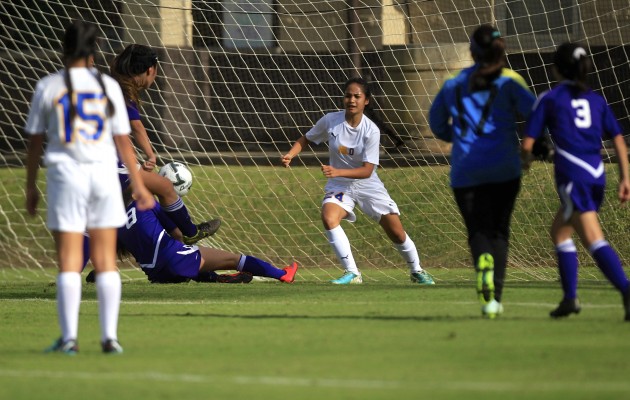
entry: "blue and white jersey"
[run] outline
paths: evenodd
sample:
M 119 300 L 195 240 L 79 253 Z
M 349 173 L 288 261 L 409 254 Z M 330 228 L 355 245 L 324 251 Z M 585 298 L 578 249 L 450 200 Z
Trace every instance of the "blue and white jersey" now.
M 118 229 L 118 240 L 124 249 L 131 253 L 139 265 L 152 281 L 156 280 L 163 273 L 170 271 L 167 275 L 177 275 L 191 278 L 198 275 L 201 257 L 197 246 L 189 246 L 182 243 L 169 236 L 167 232 L 171 232 L 175 227 L 174 223 L 167 217 L 157 203 L 152 210 L 139 211 L 136 207 L 136 203 L 132 202 L 127 208 L 127 221 L 125 225 Z
M 585 183 L 605 184 L 605 174 L 601 155 L 602 141 L 605 137 L 613 138 L 622 132 L 619 124 L 612 111 L 603 97 L 590 90 L 580 91 L 576 85 L 569 81 L 564 81 L 549 91 L 541 94 L 536 103 L 532 114 L 526 126 L 526 135 L 533 138 L 539 137 L 547 127 L 556 147 L 554 158 L 556 179 L 560 182 L 577 181 Z
M 115 114 L 107 117 L 107 104 L 102 89 L 95 76 L 97 70 L 85 68 L 70 68 L 70 75 L 73 86 L 73 92 L 76 115 L 74 121 L 70 121 L 70 101 L 64 78 L 64 69 L 41 79 L 37 84 L 24 130 L 29 134 L 47 134 L 48 143 L 44 160 L 47 165 L 67 161 L 83 163 L 105 162 L 114 164 L 117 159 L 116 149 L 113 140 L 113 135 L 128 135 L 131 130 L 124 100 L 120 86 L 113 78 L 103 74 L 102 78 L 109 100 L 114 104 Z
M 430 109 L 429 118 L 430 127 L 436 137 L 452 143 L 451 160 L 451 186 L 456 188 L 475 186 L 480 184 L 505 182 L 520 177 L 521 173 L 520 156 L 520 144 L 517 132 L 517 122 L 519 113 L 524 118 L 528 116 L 536 97 L 528 88 L 523 78 L 513 70 L 504 68 L 500 76 L 493 81 L 489 90 L 470 91 L 469 86 L 470 76 L 479 66 L 473 65 L 446 81 L 434 100 Z
M 329 148 L 329 165 L 338 169 L 353 169 L 361 167 L 365 161 L 375 165 L 373 173 L 367 180 L 379 180 L 376 171 L 379 161 L 380 131 L 374 122 L 364 115 L 361 121 L 357 127 L 350 126 L 345 119 L 345 111 L 339 111 L 326 114 L 305 135 L 308 140 L 317 144 L 328 142 Z M 329 183 L 345 183 L 357 181 L 357 179 L 341 177 L 329 178 Z

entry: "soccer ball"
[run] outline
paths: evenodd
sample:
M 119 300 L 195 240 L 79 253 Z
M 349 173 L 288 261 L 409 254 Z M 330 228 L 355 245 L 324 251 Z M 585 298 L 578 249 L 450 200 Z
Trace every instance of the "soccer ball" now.
M 179 196 L 185 196 L 189 191 L 193 182 L 193 177 L 191 171 L 187 168 L 185 164 L 178 162 L 171 162 L 161 167 L 158 174 L 170 180 Z

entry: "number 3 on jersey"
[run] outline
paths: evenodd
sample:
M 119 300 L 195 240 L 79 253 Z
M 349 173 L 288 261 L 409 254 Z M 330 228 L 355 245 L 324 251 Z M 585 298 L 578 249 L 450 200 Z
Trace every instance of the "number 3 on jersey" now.
M 84 141 L 98 141 L 102 134 L 106 116 L 104 112 L 106 108 L 106 102 L 103 93 L 83 93 L 79 92 L 75 94 L 76 119 L 74 125 L 70 119 L 70 99 L 67 93 L 58 100 L 58 112 L 60 124 L 59 132 L 63 143 L 71 143 L 78 138 Z
M 591 115 L 590 105 L 587 99 L 574 99 L 571 101 L 571 105 L 576 112 L 576 117 L 574 118 L 574 122 L 577 128 L 581 128 L 585 129 L 591 127 L 592 122 Z

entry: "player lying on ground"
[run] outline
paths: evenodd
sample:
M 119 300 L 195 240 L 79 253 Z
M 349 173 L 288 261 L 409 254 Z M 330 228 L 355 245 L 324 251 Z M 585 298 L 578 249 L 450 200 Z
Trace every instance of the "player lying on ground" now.
M 131 254 L 152 283 L 178 283 L 194 280 L 202 282 L 207 282 L 214 278 L 223 282 L 230 279 L 228 275 L 220 275 L 215 278 L 212 271 L 223 270 L 236 270 L 242 273 L 257 276 L 272 278 L 289 283 L 293 282 L 298 266 L 296 262 L 282 269 L 277 268 L 267 262 L 252 256 L 232 253 L 222 250 L 193 245 L 186 245 L 179 240 L 183 236 L 171 219 L 167 217 L 159 205 L 147 212 L 138 209 L 133 201 L 127 205 L 127 222 L 118 231 L 118 242 L 119 252 Z M 236 275 L 234 279 L 247 281 L 247 277 Z

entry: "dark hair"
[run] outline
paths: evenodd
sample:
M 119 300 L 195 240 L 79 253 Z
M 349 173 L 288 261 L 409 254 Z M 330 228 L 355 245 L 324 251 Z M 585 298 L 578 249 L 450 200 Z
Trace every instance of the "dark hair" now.
M 343 87 L 343 89 L 345 94 L 346 89 L 352 84 L 357 84 L 361 86 L 364 93 L 367 99 L 371 99 L 371 92 L 368 81 L 367 80 L 361 77 L 355 77 L 348 79 L 345 83 Z
M 587 80 L 587 76 L 592 70 L 592 62 L 585 48 L 578 44 L 566 42 L 559 46 L 554 55 L 553 62 L 558 72 L 565 78 L 575 82 L 577 87 L 582 91 L 588 90 Z
M 372 93 L 368 81 L 361 77 L 353 77 L 346 81 L 343 87 L 344 93 L 350 84 L 357 84 L 361 86 L 366 98 L 371 101 L 366 106 L 364 110 L 364 115 L 368 117 L 371 121 L 375 123 L 381 132 L 390 136 L 395 143 L 397 147 L 403 145 L 404 141 L 390 128 L 387 125 L 378 115 L 374 107 L 375 101 L 372 97 Z
M 66 29 L 63 40 L 63 59 L 65 68 L 64 77 L 64 81 L 66 85 L 70 102 L 70 121 L 73 121 L 76 114 L 76 107 L 74 103 L 72 82 L 70 76 L 69 65 L 75 61 L 81 59 L 85 59 L 87 64 L 88 57 L 95 55 L 97 47 L 98 30 L 96 26 L 85 21 L 77 20 L 71 23 Z M 112 116 L 115 111 L 113 103 L 109 100 L 101 74 L 97 70 L 95 77 L 100 85 L 107 103 L 107 113 Z
M 474 60 L 479 66 L 475 72 L 471 75 L 470 82 L 470 89 L 474 91 L 487 89 L 493 81 L 501 75 L 502 69 L 507 65 L 505 51 L 506 48 L 505 41 L 498 30 L 492 26 L 487 24 L 483 24 L 478 27 L 471 36 L 470 45 L 470 50 Z
M 156 51 L 149 46 L 138 44 L 130 44 L 119 55 L 115 57 L 110 66 L 110 73 L 120 84 L 124 95 L 127 101 L 131 100 L 139 106 L 139 97 L 140 87 L 134 78 L 139 75 L 146 72 L 149 68 L 157 65 L 158 59 L 158 55 Z

